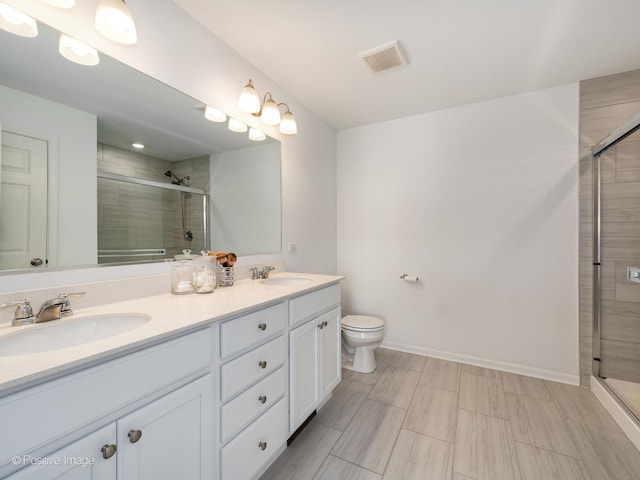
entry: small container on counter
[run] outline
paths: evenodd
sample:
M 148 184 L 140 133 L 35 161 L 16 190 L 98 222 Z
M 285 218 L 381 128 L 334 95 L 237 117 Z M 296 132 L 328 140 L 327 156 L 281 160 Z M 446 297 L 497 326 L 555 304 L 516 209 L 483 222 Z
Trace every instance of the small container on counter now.
M 216 286 L 216 262 L 214 257 L 208 255 L 208 251 L 202 251 L 200 256 L 198 256 L 193 259 L 194 265 L 194 289 L 196 293 L 209 293 L 213 292 Z
M 171 274 L 171 288 L 172 294 L 176 294 L 181 295 L 186 294 L 190 294 L 194 292 L 194 267 L 190 250 L 183 250 L 183 254 L 175 256 L 177 263 L 172 267 Z

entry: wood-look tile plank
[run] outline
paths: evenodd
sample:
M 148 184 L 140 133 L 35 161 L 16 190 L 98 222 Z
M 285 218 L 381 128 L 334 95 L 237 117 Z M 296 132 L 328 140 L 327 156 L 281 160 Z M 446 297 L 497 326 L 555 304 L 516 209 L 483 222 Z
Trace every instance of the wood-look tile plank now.
M 455 439 L 458 401 L 458 395 L 454 392 L 435 388 L 423 385 L 419 385 L 416 390 L 415 394 L 411 403 L 404 422 L 403 428 L 448 442 L 453 443 Z
M 325 425 L 341 431 L 344 431 L 371 390 L 372 386 L 352 380 L 343 379 L 339 385 L 334 390 L 332 396 L 322 408 L 317 412 L 316 421 Z
M 460 389 L 459 408 L 487 415 L 505 419 L 508 418 L 506 406 L 506 402 L 501 380 L 493 378 L 466 373 L 462 373 L 460 383 Z
M 545 400 L 552 401 L 552 397 L 544 381 L 536 378 L 520 375 L 505 372 L 501 372 L 502 385 L 505 392 L 527 395 L 528 396 Z
M 426 357 L 409 353 L 397 351 L 391 361 L 390 366 L 396 368 L 414 371 L 418 373 L 422 373 L 424 366 L 426 362 Z
M 461 367 L 459 363 L 428 357 L 420 379 L 419 383 L 433 387 L 458 392 Z
M 580 458 L 569 429 L 555 403 L 548 401 L 511 393 L 506 393 L 507 408 L 511 427 L 515 441 L 553 451 L 563 455 Z
M 560 412 L 565 420 L 586 424 L 600 426 L 619 431 L 620 429 L 589 389 L 555 382 L 546 382 L 552 394 L 554 401 L 559 408 Z
M 380 363 L 378 362 L 376 370 L 370 373 L 362 373 L 342 368 L 342 379 L 352 380 L 372 386 L 376 384 L 380 379 L 385 369 L 385 367 L 380 366 Z
M 312 478 L 322 464 L 340 436 L 341 432 L 316 422 L 312 421 L 300 434 L 296 439 L 270 467 L 261 478 L 261 480 L 306 480 Z
M 601 480 L 640 480 L 640 453 L 623 433 L 592 425 L 587 425 L 570 422 L 569 426 L 584 465 L 594 479 Z
M 329 455 L 314 478 L 312 480 L 336 480 L 340 479 L 357 480 L 379 480 L 383 477 L 375 473 L 333 456 Z
M 591 478 L 580 459 L 565 456 L 539 448 L 516 442 L 516 447 L 522 480 L 588 480 Z
M 408 408 L 414 393 L 420 377 L 419 373 L 411 371 L 388 367 L 382 374 L 381 378 L 372 389 L 369 394 L 370 399 L 405 409 Z
M 450 480 L 452 474 L 453 446 L 449 443 L 403 429 L 401 429 L 383 478 L 387 480 Z
M 473 478 L 465 475 L 459 474 L 461 473 L 454 472 L 452 478 L 452 480 L 477 480 Z
M 475 366 L 473 365 L 463 364 L 462 369 L 462 373 L 472 374 L 477 375 L 484 376 L 489 378 L 500 379 L 500 371 L 483 367 Z
M 501 419 L 487 416 L 465 410 L 459 408 L 454 459 L 454 471 L 463 475 L 469 476 L 478 480 L 521 480 L 513 438 L 507 422 Z
M 404 420 L 405 410 L 378 402 L 366 400 L 359 409 L 354 418 L 331 451 L 332 454 L 342 459 L 382 475 Z

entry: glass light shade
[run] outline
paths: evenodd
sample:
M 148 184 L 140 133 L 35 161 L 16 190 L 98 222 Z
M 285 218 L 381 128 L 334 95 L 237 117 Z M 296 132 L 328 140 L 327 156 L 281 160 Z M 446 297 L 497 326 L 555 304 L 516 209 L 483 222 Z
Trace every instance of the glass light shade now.
M 280 112 L 278 108 L 276 103 L 271 98 L 263 104 L 262 109 L 261 119 L 265 124 L 270 125 L 277 125 L 280 121 Z
M 261 131 L 257 129 L 253 128 L 249 128 L 249 139 L 253 141 L 262 141 L 266 139 L 266 134 Z
M 137 143 L 132 143 L 132 147 L 133 147 L 137 149 L 144 149 L 145 147 L 145 145 L 141 143 L 139 143 L 135 142 Z
M 226 114 L 214 108 L 207 105 L 205 108 L 205 118 L 210 121 L 215 122 L 225 122 L 227 118 Z
M 76 5 L 75 4 L 75 0 L 40 0 L 44 3 L 60 8 L 71 8 Z
M 36 21 L 30 17 L 10 6 L 0 3 L 0 28 L 1 28 L 13 34 L 25 37 L 35 37 L 38 35 L 38 31 Z
M 135 44 L 137 41 L 137 35 L 134 21 L 128 8 L 123 0 L 101 0 L 97 8 L 95 20 L 95 27 L 97 31 L 105 37 L 115 42 L 125 44 Z
M 245 86 L 241 92 L 239 99 L 238 105 L 239 109 L 243 112 L 250 113 L 256 113 L 260 112 L 260 99 L 253 85 L 252 79 L 248 81 L 250 82 Z
M 288 109 L 283 115 L 281 121 L 279 129 L 280 133 L 292 135 L 297 133 L 297 124 L 295 119 L 292 113 Z
M 95 49 L 75 39 L 64 34 L 61 33 L 59 43 L 59 53 L 64 57 L 71 61 L 82 65 L 91 66 L 97 65 L 99 62 L 99 54 Z
M 234 132 L 240 132 L 238 133 L 246 132 L 248 128 L 247 125 L 234 118 L 230 117 L 228 125 L 228 129 Z

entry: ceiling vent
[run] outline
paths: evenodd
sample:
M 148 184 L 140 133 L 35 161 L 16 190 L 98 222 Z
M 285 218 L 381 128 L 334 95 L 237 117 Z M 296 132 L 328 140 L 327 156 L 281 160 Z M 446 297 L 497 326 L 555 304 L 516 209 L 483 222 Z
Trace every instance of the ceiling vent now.
M 376 73 L 392 69 L 408 65 L 408 60 L 405 52 L 398 40 L 396 40 L 360 53 L 358 56 L 362 58 L 374 73 Z

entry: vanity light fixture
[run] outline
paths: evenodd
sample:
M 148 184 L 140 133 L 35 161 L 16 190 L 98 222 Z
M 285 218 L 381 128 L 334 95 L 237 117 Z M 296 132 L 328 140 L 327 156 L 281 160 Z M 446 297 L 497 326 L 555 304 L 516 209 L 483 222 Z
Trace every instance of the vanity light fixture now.
M 145 145 L 141 143 L 139 143 L 135 142 L 137 143 L 132 143 L 132 147 L 133 147 L 137 149 L 144 149 L 145 147 Z
M 95 19 L 95 27 L 97 31 L 105 37 L 115 42 L 129 45 L 137 43 L 137 34 L 134 20 L 124 0 L 100 0 L 97 9 Z
M 59 41 L 59 53 L 64 57 L 73 62 L 87 66 L 93 66 L 99 64 L 99 55 L 97 50 L 65 34 L 61 33 Z
M 38 34 L 37 24 L 35 20 L 18 10 L 3 3 L 0 3 L 0 28 L 17 35 L 25 37 L 36 37 Z
M 266 134 L 261 131 L 252 127 L 252 128 L 249 129 L 249 139 L 253 141 L 262 141 L 266 139 Z
M 232 117 L 229 117 L 228 128 L 230 130 L 234 132 L 240 132 L 238 133 L 246 132 L 248 128 L 248 126 L 242 122 Z
M 215 122 L 226 122 L 227 118 L 226 114 L 210 106 L 206 105 L 205 108 L 205 118 L 210 121 Z
M 294 117 L 289 108 L 285 103 L 276 103 L 269 91 L 265 95 L 261 105 L 258 94 L 251 79 L 250 79 L 241 92 L 239 99 L 238 106 L 240 110 L 246 113 L 250 113 L 261 118 L 262 122 L 267 125 L 280 125 L 279 132 L 285 134 L 292 135 L 297 133 L 297 124 Z M 286 106 L 286 112 L 281 115 L 280 106 Z
M 75 4 L 75 0 L 40 0 L 44 3 L 55 7 L 62 8 L 71 8 L 76 5 Z

